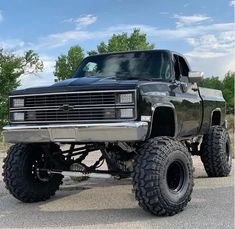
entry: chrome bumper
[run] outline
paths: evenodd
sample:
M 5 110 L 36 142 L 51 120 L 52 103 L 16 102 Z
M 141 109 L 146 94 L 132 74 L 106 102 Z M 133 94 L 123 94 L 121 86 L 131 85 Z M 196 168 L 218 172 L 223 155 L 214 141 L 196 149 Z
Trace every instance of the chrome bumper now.
M 57 125 L 30 126 L 7 126 L 3 128 L 3 133 L 4 141 L 8 143 L 20 143 L 53 142 L 105 142 L 128 141 L 140 141 L 144 140 L 147 134 L 148 130 L 148 122 L 137 122 L 131 122 L 109 123 L 102 124 L 100 123 L 94 124 L 79 124 Z

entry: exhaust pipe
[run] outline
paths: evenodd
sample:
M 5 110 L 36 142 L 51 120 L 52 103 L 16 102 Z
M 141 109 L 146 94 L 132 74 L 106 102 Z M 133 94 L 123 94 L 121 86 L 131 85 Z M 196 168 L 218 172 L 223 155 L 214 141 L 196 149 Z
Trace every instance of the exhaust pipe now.
M 47 173 L 50 174 L 59 174 L 64 176 L 77 177 L 84 177 L 82 176 L 93 178 L 111 178 L 112 176 L 111 174 L 103 173 L 86 173 L 88 174 L 84 173 L 75 171 L 59 171 L 51 170 L 47 170 Z

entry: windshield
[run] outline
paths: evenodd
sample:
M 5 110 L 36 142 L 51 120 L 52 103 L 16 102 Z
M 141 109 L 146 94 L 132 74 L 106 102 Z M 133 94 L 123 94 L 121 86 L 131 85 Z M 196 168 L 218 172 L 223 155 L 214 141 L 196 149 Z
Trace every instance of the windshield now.
M 84 60 L 76 72 L 75 77 L 94 77 L 109 78 L 132 79 L 141 79 L 170 80 L 171 76 L 171 69 L 169 55 L 165 52 L 155 52 L 144 52 L 122 53 L 112 54 L 92 56 L 89 57 Z

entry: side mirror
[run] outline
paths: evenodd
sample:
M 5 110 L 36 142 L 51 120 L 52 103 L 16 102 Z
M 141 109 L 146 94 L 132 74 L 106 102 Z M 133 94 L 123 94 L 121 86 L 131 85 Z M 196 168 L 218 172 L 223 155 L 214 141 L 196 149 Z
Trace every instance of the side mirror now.
M 188 77 L 189 75 L 189 81 L 192 83 L 200 83 L 198 82 L 202 81 L 204 73 L 199 71 L 190 71 Z

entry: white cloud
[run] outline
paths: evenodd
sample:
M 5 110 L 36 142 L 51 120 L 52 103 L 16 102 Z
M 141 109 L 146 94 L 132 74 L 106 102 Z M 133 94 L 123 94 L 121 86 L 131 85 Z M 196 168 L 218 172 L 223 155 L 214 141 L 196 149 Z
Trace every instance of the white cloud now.
M 192 68 L 202 70 L 204 71 L 206 76 L 215 75 L 220 76 L 222 79 L 226 72 L 231 71 L 235 71 L 235 32 L 232 30 L 226 31 L 215 34 L 207 34 L 202 36 L 187 38 L 186 40 L 192 47 L 192 51 L 185 53 L 188 58 Z
M 227 32 L 223 32 L 218 35 L 212 34 L 208 34 L 195 38 L 188 38 L 186 39 L 189 44 L 193 46 L 194 50 L 195 52 L 195 50 L 203 52 L 207 52 L 212 51 L 220 53 L 227 53 L 231 51 L 234 47 L 235 37 L 235 35 L 233 31 L 225 31 Z
M 90 25 L 96 21 L 98 18 L 90 14 L 82 17 L 69 19 L 65 21 L 73 24 L 74 28 L 65 32 L 50 34 L 47 36 L 39 38 L 34 44 L 25 42 L 20 39 L 16 39 L 0 41 L 0 45 L 6 50 L 15 51 L 13 52 L 21 54 L 28 49 L 34 49 L 41 57 L 44 63 L 44 72 L 32 77 L 22 76 L 22 87 L 27 87 L 44 85 L 48 85 L 54 82 L 53 72 L 55 63 L 55 58 L 41 55 L 43 49 L 43 53 L 45 53 L 47 49 L 54 48 L 79 42 L 80 41 L 93 40 L 98 41 L 107 39 L 112 36 L 113 33 L 120 33 L 124 32 L 131 33 L 134 28 L 140 28 L 141 32 L 146 33 L 148 37 L 164 40 L 178 40 L 181 42 L 185 42 L 190 46 L 190 50 L 184 54 L 188 57 L 193 69 L 204 71 L 208 76 L 213 75 L 219 75 L 223 76 L 229 70 L 235 70 L 235 54 L 233 54 L 234 48 L 235 36 L 234 31 L 235 27 L 234 23 L 213 23 L 210 17 L 198 14 L 190 16 L 175 15 L 176 24 L 175 28 L 160 29 L 156 27 L 143 24 L 120 24 L 108 27 L 102 30 L 87 30 L 86 26 Z
M 26 45 L 24 41 L 20 39 L 9 39 L 5 40 L 0 40 L 0 47 L 4 49 L 5 50 L 13 52 L 23 48 Z
M 43 72 L 37 75 L 30 75 L 21 76 L 20 78 L 21 82 L 21 86 L 18 87 L 18 89 L 21 89 L 35 87 L 48 86 L 53 84 L 54 82 L 54 77 L 52 73 Z
M 198 14 L 188 16 L 182 15 L 176 15 L 178 14 L 174 15 L 174 18 L 177 19 L 176 24 L 177 27 L 190 26 L 194 24 L 200 24 L 200 23 L 208 20 L 212 18 L 209 17 L 204 15 Z
M 93 24 L 97 21 L 97 17 L 91 14 L 90 14 L 76 18 L 70 18 L 63 21 L 66 22 L 75 24 L 77 29 L 80 29 L 92 24 Z
M 118 25 L 107 28 L 105 32 L 111 33 L 130 32 L 135 28 L 140 28 L 142 32 L 146 33 L 149 36 L 166 39 L 185 39 L 189 37 L 195 37 L 204 35 L 210 33 L 215 33 L 234 30 L 234 26 L 235 27 L 233 23 L 220 23 L 220 24 L 198 25 L 169 29 L 159 29 L 156 27 L 140 24 L 134 24 L 130 25 L 126 24 Z
M 235 0 L 230 0 L 229 5 L 231 6 L 235 6 Z
M 3 15 L 1 9 L 0 11 L 0 22 L 4 21 L 3 20 Z
M 29 76 L 30 75 L 23 75 L 20 77 L 21 85 L 19 88 L 20 89 L 32 87 L 45 86 L 46 86 L 50 85 L 54 83 L 54 77 L 53 73 L 55 64 L 55 58 L 53 57 L 43 55 L 39 58 L 43 61 L 44 67 L 43 72 L 39 73 L 38 74 Z
M 142 24 L 121 24 L 109 27 L 103 30 L 93 30 L 89 31 L 84 28 L 93 23 L 97 20 L 97 17 L 90 14 L 88 15 L 74 19 L 74 18 L 67 19 L 66 21 L 74 24 L 75 25 L 74 29 L 59 33 L 50 34 L 47 36 L 39 38 L 35 44 L 26 44 L 25 46 L 32 48 L 35 50 L 40 50 L 43 48 L 55 48 L 63 46 L 70 43 L 88 40 L 103 40 L 113 35 L 113 33 L 132 32 L 134 28 L 140 28 L 142 32 L 146 33 L 149 36 L 158 38 L 171 39 L 183 39 L 216 32 L 221 31 L 229 31 L 234 28 L 234 23 L 222 23 L 202 25 L 198 24 L 192 24 L 197 22 L 209 19 L 209 17 L 200 15 L 188 16 L 182 16 L 176 15 L 177 22 L 183 23 L 184 20 L 189 19 L 187 23 L 186 21 L 187 26 L 176 26 L 176 28 L 170 29 L 160 29 L 156 27 Z
M 222 79 L 224 76 L 228 71 L 235 71 L 235 52 L 232 52 L 227 54 L 219 56 L 218 54 L 217 56 L 213 53 L 208 53 L 209 58 L 201 58 L 202 54 L 198 52 L 198 56 L 195 52 L 195 56 L 188 56 L 186 53 L 185 55 L 187 58 L 192 68 L 192 70 L 196 70 L 203 71 L 206 77 L 214 76 L 218 76 Z

